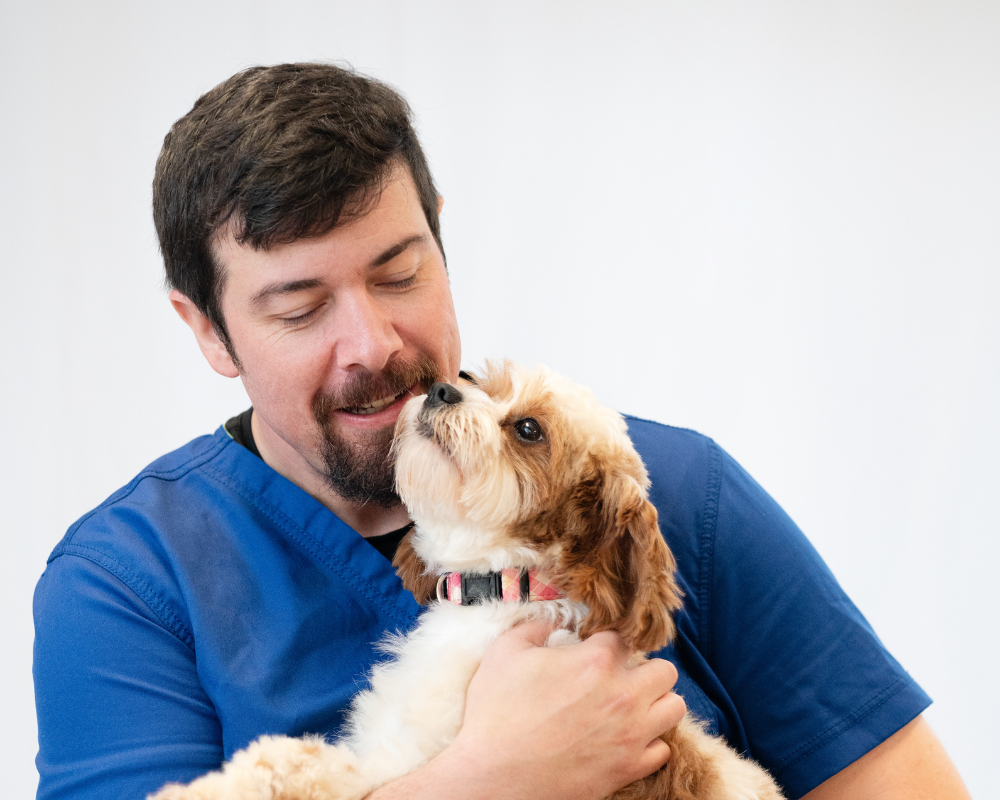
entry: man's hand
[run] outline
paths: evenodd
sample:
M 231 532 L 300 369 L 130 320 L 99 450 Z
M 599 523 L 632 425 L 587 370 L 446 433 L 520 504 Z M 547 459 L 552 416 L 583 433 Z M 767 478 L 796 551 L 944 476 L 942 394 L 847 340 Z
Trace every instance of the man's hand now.
M 625 666 L 629 656 L 615 633 L 600 633 L 580 644 L 548 648 L 543 646 L 553 626 L 535 621 L 513 628 L 489 647 L 468 691 L 464 725 L 455 742 L 425 767 L 371 795 L 372 800 L 382 796 L 398 798 L 439 797 L 442 790 L 468 798 L 538 798 L 581 800 L 602 798 L 660 768 L 669 758 L 669 747 L 657 737 L 678 724 L 685 712 L 684 700 L 672 692 L 678 674 L 671 663 L 654 658 L 631 670 Z

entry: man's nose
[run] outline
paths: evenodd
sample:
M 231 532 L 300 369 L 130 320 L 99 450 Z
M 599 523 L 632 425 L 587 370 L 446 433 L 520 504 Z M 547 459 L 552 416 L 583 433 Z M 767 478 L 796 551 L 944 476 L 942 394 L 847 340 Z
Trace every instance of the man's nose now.
M 381 370 L 393 357 L 403 349 L 403 342 L 396 330 L 391 313 L 365 291 L 359 291 L 342 298 L 334 312 L 337 316 L 335 356 L 338 367 L 345 369 L 359 366 L 371 371 Z

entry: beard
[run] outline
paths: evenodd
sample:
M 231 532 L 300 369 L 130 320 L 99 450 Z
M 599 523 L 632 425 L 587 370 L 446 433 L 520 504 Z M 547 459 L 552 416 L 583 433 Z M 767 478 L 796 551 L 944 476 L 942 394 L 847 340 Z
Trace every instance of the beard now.
M 364 504 L 373 503 L 383 508 L 392 508 L 401 502 L 395 488 L 394 471 L 389 454 L 394 435 L 394 426 L 364 433 L 357 439 L 348 441 L 335 430 L 335 411 L 347 408 L 358 408 L 385 397 L 401 395 L 417 382 L 427 388 L 441 375 L 437 365 L 426 355 L 415 359 L 391 361 L 379 374 L 367 371 L 357 374 L 337 392 L 317 395 L 312 404 L 313 415 L 323 435 L 321 454 L 325 464 L 327 485 L 344 499 Z

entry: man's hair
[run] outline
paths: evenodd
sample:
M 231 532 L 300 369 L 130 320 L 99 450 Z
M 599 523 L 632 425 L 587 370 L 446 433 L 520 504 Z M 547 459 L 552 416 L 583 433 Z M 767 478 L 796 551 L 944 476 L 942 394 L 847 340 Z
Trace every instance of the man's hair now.
M 211 240 L 229 224 L 239 244 L 261 249 L 328 232 L 342 219 L 365 213 L 379 198 L 385 180 L 398 162 L 408 165 L 429 227 L 439 247 L 438 194 L 413 127 L 407 102 L 390 87 L 345 68 L 327 64 L 300 63 L 245 69 L 200 97 L 190 112 L 175 123 L 164 139 L 153 182 L 153 214 L 169 285 L 186 295 L 209 320 L 232 355 L 233 351 L 220 306 L 225 273 L 212 257 Z

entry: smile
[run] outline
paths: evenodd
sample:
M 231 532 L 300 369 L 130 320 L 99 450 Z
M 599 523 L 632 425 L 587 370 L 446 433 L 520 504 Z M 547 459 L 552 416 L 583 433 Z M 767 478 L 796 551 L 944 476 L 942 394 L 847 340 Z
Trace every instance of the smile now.
M 409 391 L 405 390 L 397 395 L 382 398 L 360 407 L 345 407 L 343 410 L 349 413 L 357 415 L 368 415 L 373 414 L 395 402 Z

